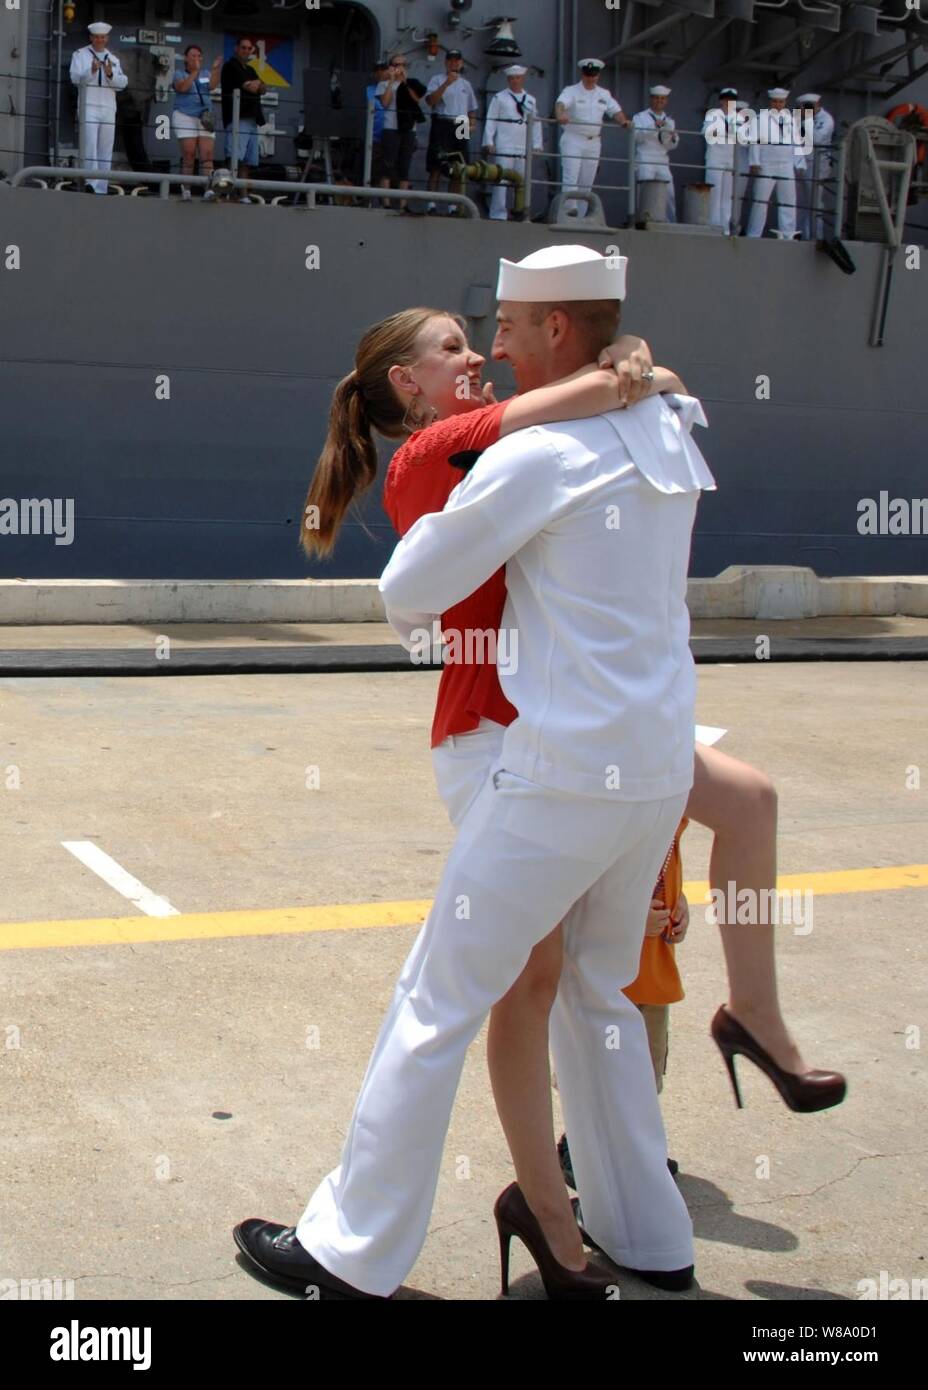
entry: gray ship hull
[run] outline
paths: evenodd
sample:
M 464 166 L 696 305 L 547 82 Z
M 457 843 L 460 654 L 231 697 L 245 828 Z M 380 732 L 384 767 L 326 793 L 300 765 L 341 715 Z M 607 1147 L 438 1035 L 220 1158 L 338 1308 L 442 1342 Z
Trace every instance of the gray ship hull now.
M 638 231 L 558 233 L 543 225 L 409 218 L 382 211 L 334 207 L 308 211 L 125 198 L 103 199 L 0 185 L 2 241 L 21 248 L 21 269 L 0 271 L 3 399 L 2 497 L 74 498 L 75 530 L 70 545 L 44 534 L 0 536 L 0 572 L 7 577 L 365 577 L 379 574 L 394 540 L 375 491 L 348 527 L 331 564 L 308 566 L 297 543 L 300 508 L 324 434 L 332 386 L 351 365 L 354 346 L 364 326 L 403 307 L 424 303 L 464 312 L 470 286 L 495 287 L 498 257 L 518 258 L 554 240 L 578 240 L 599 250 L 618 243 L 631 260 L 623 326 L 648 337 L 658 361 L 674 366 L 705 405 L 711 428 L 699 438 L 720 487 L 704 498 L 694 539 L 692 573 L 711 576 L 730 564 L 803 564 L 829 575 L 924 572 L 928 567 L 928 538 L 922 535 L 861 535 L 860 501 L 881 494 L 912 500 L 926 492 L 926 417 L 919 364 L 928 312 L 926 273 L 897 264 L 882 348 L 867 347 L 883 249 L 876 244 L 848 243 L 857 271 L 848 277 L 810 244 Z M 488 353 L 493 331 L 492 293 L 487 316 L 471 320 L 473 341 Z M 513 381 L 504 364 L 489 364 L 486 374 L 508 395 Z M 305 268 L 306 247 L 318 245 L 320 269 Z

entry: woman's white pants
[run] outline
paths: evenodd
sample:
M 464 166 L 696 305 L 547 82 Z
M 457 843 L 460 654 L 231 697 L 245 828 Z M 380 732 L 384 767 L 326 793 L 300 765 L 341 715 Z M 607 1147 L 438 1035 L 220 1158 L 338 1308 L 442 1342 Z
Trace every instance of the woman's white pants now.
M 686 793 L 654 802 L 625 802 L 567 794 L 526 781 L 487 760 L 499 736 L 483 731 L 454 740 L 458 757 L 436 757 L 436 771 L 448 763 L 449 806 L 465 806 L 464 783 L 481 784 L 464 813 L 432 908 L 402 971 L 365 1075 L 338 1166 L 315 1190 L 297 1228 L 298 1239 L 329 1271 L 365 1292 L 388 1295 L 405 1280 L 425 1240 L 440 1169 L 444 1140 L 467 1049 L 492 1007 L 518 978 L 533 947 L 563 919 L 565 928 L 565 963 L 552 1021 L 552 1047 L 586 1229 L 619 1264 L 640 1269 L 676 1269 L 693 1263 L 692 1226 L 683 1200 L 666 1167 L 666 1145 L 643 1019 L 620 991 L 637 973 L 645 919 L 654 882 L 686 803 Z

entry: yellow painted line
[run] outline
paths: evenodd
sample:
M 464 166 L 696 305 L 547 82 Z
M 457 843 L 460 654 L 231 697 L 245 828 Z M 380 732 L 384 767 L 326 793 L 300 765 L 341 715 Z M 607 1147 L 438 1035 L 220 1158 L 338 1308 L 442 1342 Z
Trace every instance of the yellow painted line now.
M 305 933 L 422 924 L 432 903 L 422 900 L 321 906 L 292 909 L 240 910 L 186 914 L 165 918 L 135 917 L 48 921 L 0 924 L 0 950 L 13 949 L 111 945 Z
M 811 891 L 817 895 L 825 895 L 883 891 L 910 888 L 928 887 L 928 865 L 907 865 L 884 868 L 871 868 L 779 876 L 777 883 L 779 892 Z M 684 891 L 691 902 L 707 901 L 710 889 L 708 881 L 692 881 L 684 884 Z
M 166 918 L 134 917 L 0 923 L 0 950 L 113 945 L 309 933 L 422 924 L 430 908 L 429 899 L 274 909 L 252 909 L 186 914 Z M 780 893 L 811 890 L 816 894 L 844 894 L 928 887 L 928 864 L 791 875 L 777 880 Z M 692 903 L 707 901 L 709 888 L 707 881 L 687 881 L 683 887 Z

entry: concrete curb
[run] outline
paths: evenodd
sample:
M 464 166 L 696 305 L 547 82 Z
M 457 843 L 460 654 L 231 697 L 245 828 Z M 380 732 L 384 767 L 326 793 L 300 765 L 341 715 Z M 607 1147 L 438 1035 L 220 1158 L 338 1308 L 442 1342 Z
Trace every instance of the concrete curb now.
M 159 580 L 155 579 L 0 579 L 0 625 L 31 626 L 69 624 L 167 623 L 351 623 L 384 621 L 383 606 L 375 579 Z M 809 568 L 771 566 L 767 567 L 729 567 L 715 578 L 689 580 L 688 599 L 692 619 L 796 619 L 816 617 L 895 616 L 928 617 L 928 575 L 822 578 Z
M 123 676 L 189 676 L 265 674 L 335 674 L 390 673 L 440 669 L 440 664 L 413 662 L 403 646 L 338 644 L 322 648 L 311 646 L 177 648 L 168 659 L 158 659 L 153 648 L 25 649 L 0 653 L 0 679 L 19 677 Z M 928 637 L 775 638 L 764 663 L 838 661 L 843 662 L 928 660 Z M 725 638 L 693 637 L 690 643 L 696 664 L 758 664 L 757 649 L 751 637 Z
M 783 620 L 821 617 L 902 616 L 919 617 L 928 616 L 928 576 L 864 576 L 821 578 L 810 568 L 782 566 L 742 567 L 731 566 L 714 579 L 689 579 L 688 602 L 692 619 L 760 619 Z

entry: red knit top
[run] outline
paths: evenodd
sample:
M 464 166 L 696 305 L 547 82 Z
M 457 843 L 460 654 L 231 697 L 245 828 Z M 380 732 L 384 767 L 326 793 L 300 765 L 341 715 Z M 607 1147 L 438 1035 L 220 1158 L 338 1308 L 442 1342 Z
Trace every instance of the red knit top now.
M 395 453 L 385 478 L 383 506 L 397 532 L 403 536 L 422 515 L 443 510 L 450 495 L 483 450 L 498 441 L 506 401 L 451 417 L 413 434 Z M 450 661 L 442 670 L 430 742 L 434 748 L 448 736 L 472 731 L 484 717 L 506 726 L 517 717 L 518 712 L 502 693 L 495 663 L 471 665 Z M 442 631 L 499 630 L 506 597 L 505 570 L 503 566 L 475 592 L 441 615 Z

